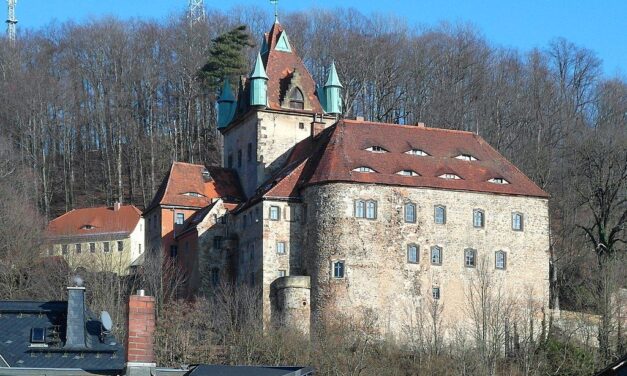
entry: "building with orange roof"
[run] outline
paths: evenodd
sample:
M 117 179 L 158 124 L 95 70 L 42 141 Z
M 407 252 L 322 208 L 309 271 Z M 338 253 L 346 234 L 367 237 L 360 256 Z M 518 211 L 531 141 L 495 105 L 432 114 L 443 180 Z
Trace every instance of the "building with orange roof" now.
M 50 221 L 46 229 L 47 241 L 47 248 L 46 252 L 48 256 L 62 256 L 72 269 L 84 268 L 91 270 L 116 273 L 120 275 L 128 275 L 134 267 L 141 265 L 145 248 L 144 243 L 144 222 L 139 209 L 132 205 L 122 205 L 117 203 L 111 207 L 104 206 L 100 207 L 74 209 Z
M 162 249 L 186 269 L 190 292 L 208 294 L 225 282 L 248 286 L 259 293 L 260 319 L 268 329 L 272 323 L 297 327 L 305 331 L 331 317 L 374 318 L 381 333 L 406 341 L 409 334 L 428 330 L 425 320 L 437 312 L 441 330 L 451 336 L 470 329 L 478 285 L 489 280 L 489 296 L 507 306 L 498 317 L 517 329 L 517 335 L 537 335 L 544 312 L 548 312 L 549 280 L 549 249 L 548 194 L 475 133 L 411 125 L 389 124 L 342 118 L 341 84 L 335 65 L 331 63 L 325 85 L 317 85 L 293 47 L 284 28 L 277 21 L 265 36 L 251 75 L 242 79 L 236 96 L 226 79 L 219 101 L 218 126 L 224 138 L 223 168 L 175 163 L 144 216 L 160 223 L 157 236 Z

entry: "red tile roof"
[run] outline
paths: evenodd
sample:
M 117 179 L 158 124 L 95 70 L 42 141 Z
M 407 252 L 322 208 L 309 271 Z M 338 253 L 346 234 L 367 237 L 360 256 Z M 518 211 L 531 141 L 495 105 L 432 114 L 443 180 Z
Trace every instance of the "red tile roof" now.
M 210 204 L 213 198 L 223 198 L 236 201 L 245 199 L 235 170 L 218 167 L 193 164 L 178 162 L 174 162 L 169 170 L 151 203 L 144 212 L 148 212 L 159 205 L 165 205 L 179 207 L 201 208 Z
M 123 205 L 117 211 L 112 207 L 101 207 L 74 209 L 56 218 L 49 223 L 47 229 L 48 236 L 53 237 L 80 236 L 87 236 L 118 233 L 130 234 L 134 230 L 137 225 L 141 215 L 141 211 L 133 205 Z M 91 226 L 94 228 L 88 229 L 84 226 Z
M 308 100 L 311 108 L 300 111 L 298 110 L 289 110 L 294 112 L 323 113 L 322 108 L 316 94 L 316 84 L 309 72 L 304 65 L 301 59 L 297 54 L 293 46 L 291 46 L 291 52 L 280 51 L 275 49 L 277 43 L 281 35 L 286 32 L 279 23 L 274 23 L 269 33 L 265 33 L 266 42 L 268 46 L 268 51 L 262 54 L 265 69 L 269 79 L 267 84 L 268 92 L 268 108 L 278 110 L 282 110 L 281 101 L 286 94 L 287 87 L 294 71 L 296 69 L 301 77 L 300 88 L 305 96 Z
M 548 194 L 541 189 L 479 136 L 469 132 L 412 126 L 349 120 L 342 120 L 325 130 L 315 139 L 308 138 L 297 145 L 288 159 L 288 165 L 267 183 L 258 196 L 271 197 L 297 197 L 299 189 L 309 185 L 331 182 L 350 182 L 482 192 L 547 198 Z M 424 150 L 429 156 L 408 155 L 404 153 L 412 149 Z M 365 149 L 378 145 L 389 152 L 383 153 L 374 153 Z M 396 173 L 402 170 L 413 170 L 420 176 L 401 176 Z M 477 161 L 467 161 L 454 158 L 462 154 L 468 154 L 475 157 Z M 371 173 L 353 172 L 358 167 L 369 167 L 377 172 Z M 462 178 L 458 180 L 439 178 L 444 173 L 455 174 Z M 503 178 L 510 184 L 495 184 L 487 181 L 493 178 Z

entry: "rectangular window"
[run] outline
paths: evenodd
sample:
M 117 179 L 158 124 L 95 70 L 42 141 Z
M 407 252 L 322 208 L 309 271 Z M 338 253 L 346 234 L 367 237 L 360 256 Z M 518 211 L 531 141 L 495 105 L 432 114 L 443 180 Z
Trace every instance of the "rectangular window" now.
M 238 168 L 241 168 L 242 166 L 242 151 L 240 150 L 238 150 L 237 155 L 237 160 Z
M 408 223 L 415 223 L 416 221 L 416 205 L 411 203 L 407 203 L 404 208 L 405 214 L 405 222 Z
M 344 278 L 345 267 L 344 262 L 345 261 L 335 261 L 332 266 L 333 266 L 332 275 L 333 273 L 333 278 Z
M 106 253 L 110 251 L 110 243 L 108 242 L 104 242 L 103 245 L 103 251 Z
M 476 251 L 473 249 L 466 249 L 464 252 L 464 262 L 466 267 L 475 267 L 476 265 Z
M 286 270 L 278 270 L 278 276 L 279 278 L 284 277 L 287 275 Z
M 411 244 L 407 246 L 407 259 L 409 263 L 418 263 L 419 261 L 419 248 L 416 244 Z
M 303 122 L 299 122 L 299 129 L 304 129 L 304 123 Z
M 80 254 L 82 249 L 82 245 L 80 243 L 76 243 L 78 244 L 75 244 L 75 252 L 78 254 Z
M 172 258 L 176 258 L 178 254 L 178 246 L 174 245 L 171 245 L 170 248 L 170 257 Z
M 222 247 L 222 240 L 223 240 L 222 236 L 215 236 L 213 240 L 213 245 L 215 249 L 221 249 Z
M 473 226 L 476 228 L 483 228 L 484 226 L 484 212 L 481 210 L 477 209 L 473 211 Z
M 229 154 L 228 157 L 227 162 L 228 160 L 227 164 L 228 168 L 232 168 L 233 166 L 233 158 L 232 154 Z
M 516 213 L 512 213 L 512 229 L 515 231 L 522 231 L 523 229 L 523 214 L 515 212 Z
M 354 216 L 357 218 L 365 218 L 365 201 L 361 200 L 356 200 L 355 203 L 355 212 Z
M 284 242 L 277 242 L 276 247 L 278 255 L 279 254 L 285 254 L 286 252 L 286 243 Z
M 278 221 L 280 218 L 280 208 L 277 206 L 270 206 L 270 211 L 269 216 L 270 214 L 270 220 Z
M 67 244 L 63 244 L 61 248 L 62 248 L 62 253 L 63 255 L 67 255 L 68 253 L 68 246 Z
M 503 251 L 497 251 L 495 255 L 495 268 L 504 270 L 506 267 L 506 253 Z
M 377 202 L 373 200 L 370 200 L 366 202 L 366 218 L 369 219 L 376 219 L 377 213 Z
M 247 148 L 247 161 L 252 161 L 252 143 L 248 143 Z
M 124 242 L 122 241 L 117 241 L 117 244 L 118 252 L 123 252 L 124 248 Z
M 432 287 L 432 298 L 435 300 L 439 300 L 440 298 L 440 288 L 438 287 Z
M 442 263 L 442 248 L 438 246 L 433 246 L 431 249 L 431 263 L 434 265 L 441 265 Z
M 219 269 L 215 268 L 214 267 L 211 271 L 211 282 L 213 287 L 215 287 L 219 285 L 219 280 L 220 278 L 219 273 Z
M 434 220 L 436 224 L 445 224 L 446 222 L 446 209 L 444 206 L 436 205 L 434 211 L 435 209 L 434 216 Z
M 89 246 L 90 253 L 95 253 L 96 249 L 95 248 L 95 243 L 90 243 Z
M 184 222 L 185 216 L 184 218 L 184 213 L 176 213 L 175 220 L 175 224 L 178 225 L 182 225 Z

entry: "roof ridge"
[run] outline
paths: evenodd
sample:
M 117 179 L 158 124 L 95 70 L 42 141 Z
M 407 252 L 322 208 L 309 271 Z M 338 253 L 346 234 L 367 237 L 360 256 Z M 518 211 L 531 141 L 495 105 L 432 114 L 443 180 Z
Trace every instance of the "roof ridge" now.
M 339 121 L 342 122 L 357 125 L 361 124 L 378 125 L 392 126 L 405 128 L 410 129 L 416 129 L 434 131 L 439 132 L 462 133 L 460 134 L 476 135 L 474 132 L 468 131 L 459 130 L 443 128 L 435 127 L 424 126 L 424 127 L 414 125 L 406 124 L 399 124 L 383 122 L 380 122 L 365 120 L 343 119 Z
M 198 164 L 187 162 L 177 161 L 173 161 L 172 165 L 177 164 L 187 165 L 196 166 L 200 166 L 205 167 L 205 165 L 203 164 Z

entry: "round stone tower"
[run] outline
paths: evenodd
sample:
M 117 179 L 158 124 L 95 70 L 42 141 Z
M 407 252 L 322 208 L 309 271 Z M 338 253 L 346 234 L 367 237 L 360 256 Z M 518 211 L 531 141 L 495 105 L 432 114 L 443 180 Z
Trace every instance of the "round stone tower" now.
M 301 331 L 306 334 L 309 334 L 310 318 L 310 276 L 287 276 L 276 279 L 271 286 L 271 303 L 272 321 L 275 325 L 293 328 Z

